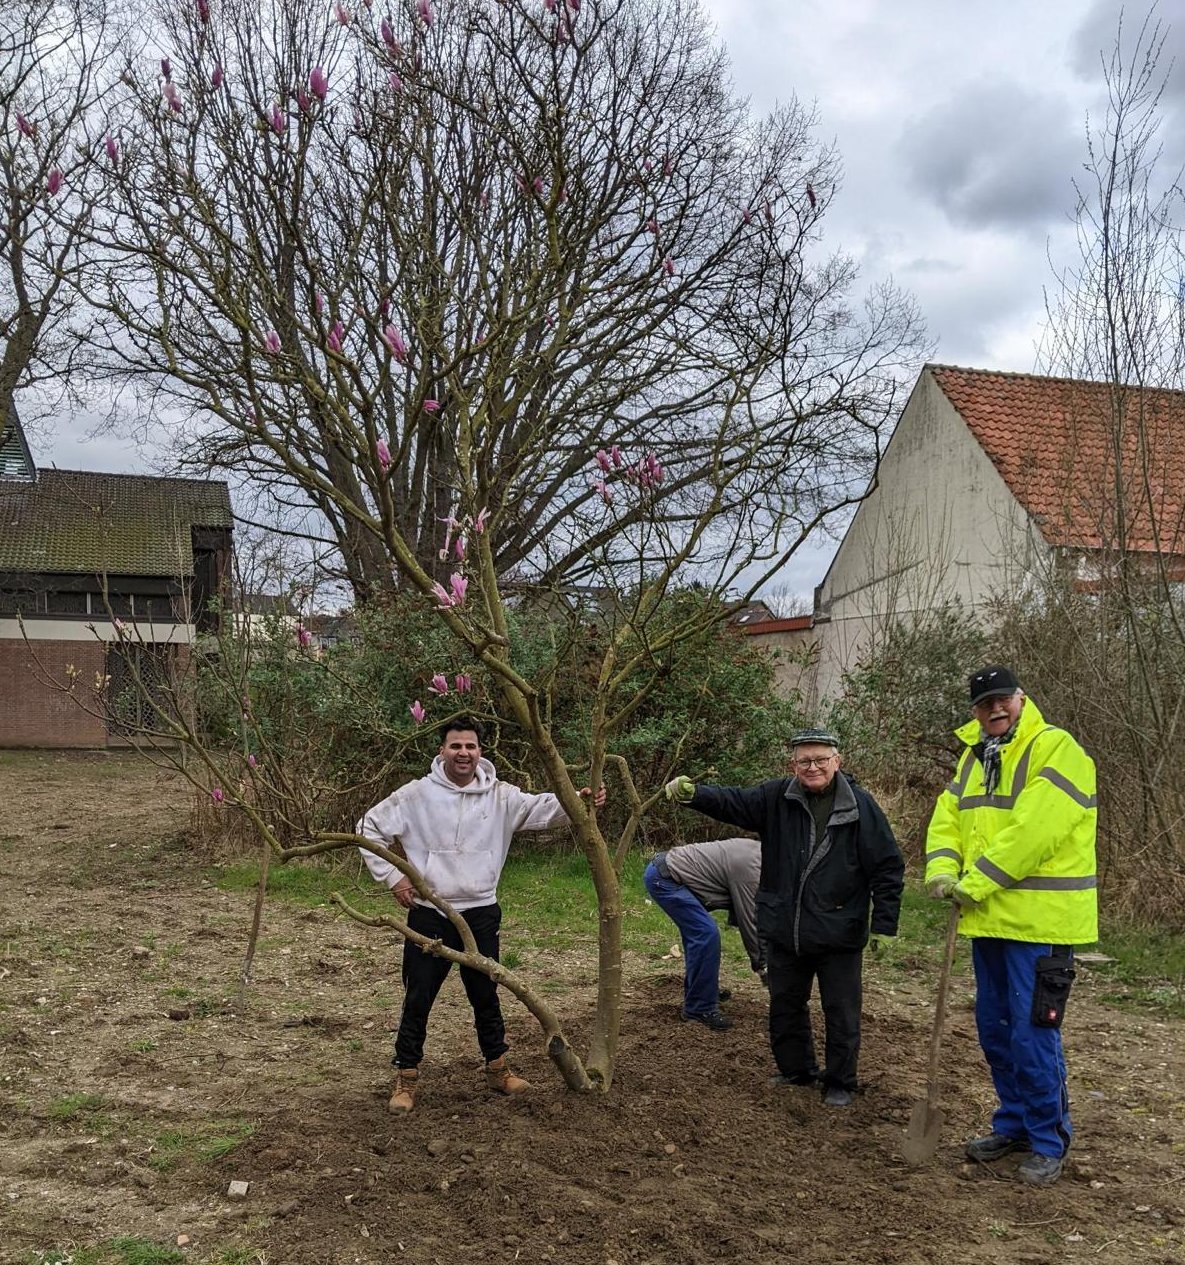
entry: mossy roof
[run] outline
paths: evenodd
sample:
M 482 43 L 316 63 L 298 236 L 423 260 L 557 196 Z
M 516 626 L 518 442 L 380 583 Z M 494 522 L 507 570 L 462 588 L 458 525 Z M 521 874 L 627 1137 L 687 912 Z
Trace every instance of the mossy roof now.
M 34 483 L 0 481 L 0 572 L 131 575 L 172 577 L 193 575 L 192 528 L 231 528 L 233 523 L 229 492 L 224 481 L 54 470 L 40 470 Z

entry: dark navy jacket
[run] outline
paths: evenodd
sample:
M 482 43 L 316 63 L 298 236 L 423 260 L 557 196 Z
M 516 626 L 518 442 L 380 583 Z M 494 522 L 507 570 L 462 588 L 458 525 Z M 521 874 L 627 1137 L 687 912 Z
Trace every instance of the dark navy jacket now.
M 888 822 L 874 798 L 842 773 L 836 772 L 834 804 L 825 833 L 816 846 L 814 821 L 797 778 L 774 779 L 749 788 L 698 785 L 690 807 L 712 818 L 760 835 L 762 850 L 761 874 L 757 896 L 757 925 L 761 937 L 802 955 L 862 949 L 869 938 L 869 902 L 873 935 L 896 935 L 904 876 L 904 862 Z

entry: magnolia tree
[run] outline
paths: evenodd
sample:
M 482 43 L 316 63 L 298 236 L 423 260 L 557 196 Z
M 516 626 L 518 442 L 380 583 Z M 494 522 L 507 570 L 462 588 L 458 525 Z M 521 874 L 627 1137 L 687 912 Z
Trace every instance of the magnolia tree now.
M 103 180 L 94 166 L 106 143 L 101 122 L 114 85 L 104 63 L 113 41 L 101 7 L 80 0 L 25 0 L 3 6 L 0 16 L 0 196 L 4 207 L 0 220 L 0 445 L 16 412 L 16 393 L 27 388 L 78 389 L 86 372 L 93 367 L 94 326 L 98 316 L 79 292 L 83 258 L 80 251 Z
M 358 601 L 417 593 L 450 634 L 453 662 L 424 665 L 439 696 L 478 681 L 503 720 L 528 738 L 545 777 L 567 811 L 595 882 L 600 915 L 598 1008 L 587 1058 L 572 1051 L 552 1010 L 515 974 L 478 956 L 467 928 L 399 854 L 373 845 L 456 923 L 466 951 L 432 950 L 487 971 L 532 1009 L 570 1086 L 610 1084 L 621 1015 L 621 863 L 657 790 L 636 787 L 614 739 L 714 621 L 781 566 L 808 535 L 863 494 L 897 395 L 925 349 L 912 303 L 887 285 L 854 297 L 854 265 L 820 249 L 821 222 L 839 180 L 837 158 L 813 139 L 811 115 L 793 102 L 756 121 L 732 92 L 725 61 L 693 4 L 513 0 L 402 4 L 385 14 L 366 5 L 189 0 L 160 8 L 160 58 L 132 61 L 123 76 L 131 94 L 92 247 L 88 299 L 121 328 L 106 350 L 121 372 L 170 409 L 189 445 L 279 497 L 301 497 L 329 523 Z M 589 717 L 578 751 L 559 743 L 544 698 L 557 661 L 517 657 L 510 633 L 515 600 L 577 581 L 610 594 L 588 643 Z M 313 831 L 307 843 L 287 847 L 231 771 L 203 749 L 211 774 L 284 858 L 358 844 L 354 834 Z M 578 788 L 599 782 L 612 766 L 626 824 L 612 839 Z M 670 612 L 669 589 L 692 581 L 705 599 Z M 410 702 L 410 725 L 427 719 L 428 691 Z M 181 741 L 201 747 L 194 729 L 170 718 Z

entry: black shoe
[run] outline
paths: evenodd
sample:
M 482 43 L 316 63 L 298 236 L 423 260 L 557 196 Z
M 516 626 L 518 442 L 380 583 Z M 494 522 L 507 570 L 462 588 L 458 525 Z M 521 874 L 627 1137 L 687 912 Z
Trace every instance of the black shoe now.
M 1015 1152 L 1031 1150 L 1030 1143 L 1026 1140 L 993 1133 L 968 1142 L 965 1147 L 965 1155 L 969 1160 L 990 1163 Z
M 819 1082 L 820 1076 L 818 1072 L 790 1076 L 779 1073 L 768 1078 L 768 1085 L 775 1087 L 815 1087 Z
M 1018 1177 L 1029 1186 L 1044 1187 L 1052 1185 L 1060 1178 L 1063 1168 L 1063 1158 L 1034 1153 L 1020 1163 L 1017 1170 Z
M 727 1018 L 718 1008 L 710 1011 L 692 1014 L 685 1011 L 681 1011 L 681 1017 L 684 1021 L 697 1022 L 715 1031 L 722 1031 L 730 1029 L 733 1025 L 733 1021 Z
M 827 1088 L 824 1094 L 823 1101 L 825 1105 L 839 1108 L 851 1106 L 855 1100 L 854 1092 L 840 1086 L 833 1086 Z

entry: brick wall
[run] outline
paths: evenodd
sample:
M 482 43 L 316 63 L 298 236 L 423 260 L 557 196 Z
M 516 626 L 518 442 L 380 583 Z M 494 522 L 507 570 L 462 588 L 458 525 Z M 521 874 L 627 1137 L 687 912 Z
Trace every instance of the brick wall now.
M 52 640 L 26 641 L 0 638 L 0 747 L 106 747 L 108 739 L 104 721 L 88 713 L 72 699 L 44 684 L 41 678 L 47 675 L 56 682 L 66 682 L 66 667 L 71 664 L 81 672 L 75 688 L 81 699 L 92 700 L 95 675 L 104 669 L 104 646 L 93 639 L 84 641 Z M 40 669 L 34 665 L 34 657 L 40 662 Z

